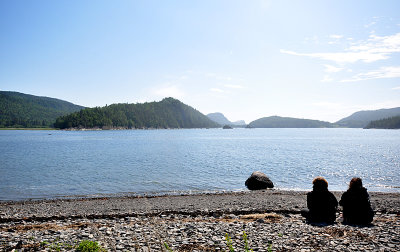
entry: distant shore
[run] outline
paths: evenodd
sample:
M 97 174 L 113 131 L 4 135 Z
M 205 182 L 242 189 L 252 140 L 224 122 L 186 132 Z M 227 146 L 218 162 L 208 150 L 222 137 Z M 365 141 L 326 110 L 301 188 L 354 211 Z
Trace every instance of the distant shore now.
M 57 130 L 59 129 L 53 128 L 0 128 L 0 130 Z
M 372 226 L 360 227 L 341 224 L 340 209 L 337 215 L 336 223 L 332 225 L 308 225 L 300 214 L 301 209 L 306 207 L 306 192 L 273 190 L 207 194 L 154 196 L 150 197 L 120 197 L 14 201 L 0 202 L 0 250 L 25 249 L 72 251 L 79 241 L 87 240 L 96 241 L 108 251 L 163 251 L 164 241 L 175 251 L 228 251 L 224 237 L 227 233 L 231 237 L 235 248 L 240 252 L 243 245 L 243 230 L 248 235 L 250 248 L 256 251 L 267 251 L 269 247 L 274 251 L 359 251 L 367 250 L 388 251 L 400 251 L 400 193 L 370 192 L 371 202 L 376 213 Z M 334 192 L 335 197 L 339 200 L 342 192 Z

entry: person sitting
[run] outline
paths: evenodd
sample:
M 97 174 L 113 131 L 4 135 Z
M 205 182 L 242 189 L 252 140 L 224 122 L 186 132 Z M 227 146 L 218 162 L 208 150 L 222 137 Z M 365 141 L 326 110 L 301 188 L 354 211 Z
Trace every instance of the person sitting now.
M 328 182 L 322 177 L 316 177 L 313 181 L 313 190 L 307 194 L 307 204 L 308 210 L 302 210 L 301 215 L 306 218 L 308 222 L 321 222 L 330 224 L 334 222 L 336 218 L 336 209 L 338 205 L 338 201 L 332 193 L 328 191 Z
M 366 225 L 371 223 L 373 219 L 374 213 L 371 207 L 369 196 L 367 189 L 363 187 L 361 178 L 356 177 L 350 180 L 349 189 L 345 192 L 344 192 L 339 203 L 343 208 L 343 217 L 344 223 Z

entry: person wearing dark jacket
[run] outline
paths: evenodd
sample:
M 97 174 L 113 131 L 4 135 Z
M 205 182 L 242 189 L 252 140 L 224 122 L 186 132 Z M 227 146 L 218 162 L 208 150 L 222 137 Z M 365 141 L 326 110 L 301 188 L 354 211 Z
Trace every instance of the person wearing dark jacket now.
M 369 195 L 366 188 L 363 187 L 361 178 L 354 177 L 350 182 L 349 189 L 345 192 L 344 192 L 339 203 L 343 208 L 343 217 L 344 223 L 355 224 L 359 224 L 364 225 L 369 224 L 372 222 L 374 214 L 370 204 Z
M 313 190 L 307 194 L 307 204 L 308 210 L 303 210 L 302 214 L 304 218 L 305 216 L 308 222 L 316 222 L 333 223 L 336 218 L 336 209 L 338 205 L 338 201 L 332 193 L 328 191 L 328 182 L 324 178 L 320 177 L 316 177 L 313 181 Z

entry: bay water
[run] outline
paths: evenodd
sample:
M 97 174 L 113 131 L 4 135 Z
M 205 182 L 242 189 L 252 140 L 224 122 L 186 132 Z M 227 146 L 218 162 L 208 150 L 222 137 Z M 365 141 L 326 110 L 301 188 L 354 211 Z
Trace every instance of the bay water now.
M 4 130 L 0 131 L 0 200 L 18 200 L 69 197 L 88 197 L 122 195 L 150 195 L 234 191 L 246 190 L 244 183 L 253 171 L 261 171 L 268 175 L 277 189 L 290 190 L 311 190 L 313 177 L 324 176 L 329 181 L 329 189 L 343 191 L 347 189 L 350 179 L 355 176 L 362 178 L 364 185 L 369 191 L 400 192 L 400 130 L 379 130 L 341 129 L 235 129 L 231 130 L 215 129 L 148 130 L 92 131 L 58 131 Z

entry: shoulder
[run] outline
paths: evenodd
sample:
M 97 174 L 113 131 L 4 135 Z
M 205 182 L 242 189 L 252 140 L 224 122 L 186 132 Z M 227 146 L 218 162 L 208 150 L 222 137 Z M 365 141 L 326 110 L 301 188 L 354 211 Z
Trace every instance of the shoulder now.
M 335 196 L 332 192 L 329 192 L 329 197 L 335 201 L 337 201 L 336 197 Z
M 369 195 L 366 188 L 363 187 L 361 190 L 361 194 L 363 197 L 367 197 L 368 199 Z
M 342 199 L 346 198 L 349 194 L 349 191 L 345 191 L 342 195 L 341 197 Z
M 333 193 L 329 191 L 328 191 L 325 193 L 331 197 L 335 197 Z

